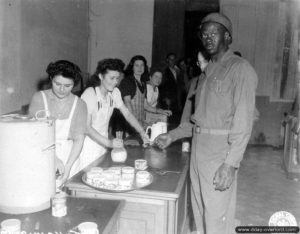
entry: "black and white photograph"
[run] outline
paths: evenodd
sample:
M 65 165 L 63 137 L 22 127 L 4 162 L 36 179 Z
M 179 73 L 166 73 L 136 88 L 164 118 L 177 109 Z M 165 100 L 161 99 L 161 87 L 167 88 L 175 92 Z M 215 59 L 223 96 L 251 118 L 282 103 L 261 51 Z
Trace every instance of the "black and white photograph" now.
M 0 0 L 0 234 L 227 234 L 250 233 L 300 233 L 300 0 Z

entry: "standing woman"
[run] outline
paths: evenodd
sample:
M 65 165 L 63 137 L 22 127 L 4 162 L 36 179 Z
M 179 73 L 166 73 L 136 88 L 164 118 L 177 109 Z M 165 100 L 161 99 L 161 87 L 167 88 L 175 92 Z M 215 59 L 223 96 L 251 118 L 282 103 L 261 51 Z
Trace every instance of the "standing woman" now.
M 147 61 L 142 55 L 137 55 L 132 58 L 125 71 L 125 77 L 122 81 L 119 87 L 122 94 L 123 99 L 126 106 L 139 122 L 143 127 L 145 116 L 144 110 L 145 90 L 146 86 L 145 84 L 148 79 L 148 72 Z M 127 131 L 132 134 L 133 133 L 132 129 L 128 128 Z
M 70 177 L 78 172 L 78 162 L 74 163 L 80 154 L 85 136 L 87 110 L 86 105 L 83 101 L 73 94 L 71 92 L 73 88 L 81 78 L 81 72 L 78 66 L 66 60 L 60 60 L 49 64 L 46 70 L 51 81 L 52 88 L 47 90 L 42 91 L 35 93 L 31 101 L 29 109 L 30 115 L 36 115 L 39 111 L 43 110 L 47 117 L 51 117 L 55 119 L 55 127 L 56 149 L 57 165 L 59 170 L 62 175 L 62 184 Z
M 122 101 L 121 94 L 117 87 L 123 67 L 123 62 L 119 59 L 105 59 L 100 61 L 99 62 L 95 74 L 100 80 L 100 85 L 95 87 L 91 87 L 85 90 L 81 97 L 86 102 L 88 111 L 87 124 L 87 137 L 86 137 L 80 158 L 80 170 L 100 157 L 106 152 L 106 148 L 117 148 L 123 146 L 123 141 L 120 139 L 116 139 L 110 140 L 108 137 L 108 132 L 109 122 L 114 108 L 118 108 L 126 120 L 133 126 L 143 139 L 145 143 L 149 142 L 149 139 L 143 128 L 136 119 L 126 107 Z

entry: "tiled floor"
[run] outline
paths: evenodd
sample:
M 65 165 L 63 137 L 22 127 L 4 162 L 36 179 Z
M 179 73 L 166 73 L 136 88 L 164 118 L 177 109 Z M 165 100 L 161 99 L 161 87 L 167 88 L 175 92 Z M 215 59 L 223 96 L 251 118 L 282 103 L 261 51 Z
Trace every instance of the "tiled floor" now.
M 293 214 L 298 222 L 298 227 L 300 224 L 300 181 L 298 181 L 287 179 L 285 172 L 282 167 L 282 159 L 283 151 L 275 149 L 271 147 L 259 147 L 249 146 L 246 152 L 240 168 L 238 180 L 237 206 L 236 215 L 237 220 L 243 225 L 265 226 L 268 225 L 269 218 L 274 212 L 281 211 L 287 211 Z M 188 226 L 185 228 L 187 234 L 194 233 Z

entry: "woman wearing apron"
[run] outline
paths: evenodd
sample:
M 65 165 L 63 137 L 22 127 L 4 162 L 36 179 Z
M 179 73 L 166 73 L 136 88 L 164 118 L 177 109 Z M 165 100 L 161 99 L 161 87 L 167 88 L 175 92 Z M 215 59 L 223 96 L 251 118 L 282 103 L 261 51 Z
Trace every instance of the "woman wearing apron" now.
M 119 88 L 122 94 L 123 99 L 126 106 L 139 122 L 143 126 L 145 126 L 145 114 L 144 110 L 145 96 L 145 84 L 148 79 L 148 71 L 147 62 L 144 57 L 140 55 L 135 55 L 130 61 L 125 71 L 125 77 L 122 81 Z M 136 131 L 129 126 L 127 126 L 126 130 L 129 135 L 134 135 Z
M 87 114 L 86 104 L 71 92 L 73 88 L 81 78 L 81 72 L 78 66 L 66 60 L 60 60 L 49 64 L 46 70 L 51 81 L 52 88 L 47 90 L 42 91 L 35 93 L 30 103 L 29 112 L 33 116 L 42 112 L 43 112 L 45 117 L 50 117 L 55 119 L 55 147 L 57 167 L 61 176 L 61 183 L 63 183 L 69 178 L 78 172 L 78 161 L 76 161 L 80 154 L 85 136 L 85 126 Z
M 80 158 L 80 169 L 82 169 L 100 157 L 106 152 L 106 148 L 117 148 L 123 146 L 123 141 L 120 139 L 116 139 L 110 140 L 108 137 L 108 128 L 110 119 L 114 108 L 118 108 L 124 117 L 136 130 L 141 136 L 145 143 L 149 142 L 149 139 L 143 128 L 136 119 L 126 107 L 122 100 L 120 91 L 116 87 L 118 83 L 120 75 L 123 69 L 124 63 L 118 59 L 104 59 L 99 62 L 94 76 L 99 78 L 100 82 L 99 86 L 87 88 L 82 95 L 81 98 L 86 102 L 88 111 L 87 124 L 87 137 L 86 137 Z
M 159 91 L 158 87 L 161 83 L 162 82 L 163 72 L 158 68 L 151 68 L 149 79 L 146 86 L 146 97 L 145 101 L 144 108 L 146 111 L 146 117 L 148 112 L 159 114 L 163 115 L 168 116 L 172 115 L 172 111 L 168 110 L 161 109 L 157 107 L 158 103 L 159 95 Z

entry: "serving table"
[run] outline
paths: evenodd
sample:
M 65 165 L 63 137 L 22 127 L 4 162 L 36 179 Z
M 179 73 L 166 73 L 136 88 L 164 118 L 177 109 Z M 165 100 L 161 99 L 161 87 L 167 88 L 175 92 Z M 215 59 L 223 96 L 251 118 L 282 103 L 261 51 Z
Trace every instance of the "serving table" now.
M 113 200 L 101 199 L 97 200 L 88 198 L 81 198 L 67 197 L 67 215 L 63 217 L 56 217 L 52 216 L 51 208 L 42 211 L 29 214 L 21 214 L 17 215 L 0 213 L 0 222 L 6 219 L 19 219 L 21 222 L 21 227 L 22 233 L 39 233 L 50 234 L 48 233 L 57 234 L 65 234 L 67 233 L 74 234 L 78 225 L 83 222 L 95 222 L 98 226 L 99 234 L 110 234 L 117 233 L 119 214 L 125 202 L 122 200 Z
M 118 233 L 123 234 L 176 234 L 182 233 L 187 217 L 187 179 L 189 159 L 189 153 L 185 153 L 181 152 L 181 145 L 175 143 L 163 151 L 157 148 L 153 147 L 144 148 L 140 147 L 126 147 L 128 156 L 125 164 L 119 164 L 113 163 L 110 156 L 110 152 L 108 152 L 69 180 L 65 185 L 72 195 L 78 197 L 89 197 L 105 199 L 123 199 L 127 202 L 121 212 L 119 222 Z M 121 193 L 110 193 L 97 190 L 85 185 L 82 181 L 83 174 L 91 168 L 97 166 L 105 168 L 113 166 L 134 166 L 135 159 L 146 159 L 148 163 L 148 170 L 153 174 L 153 182 L 148 186 L 137 190 Z M 172 171 L 180 171 L 180 173 L 167 173 L 163 175 L 156 173 L 157 169 Z

